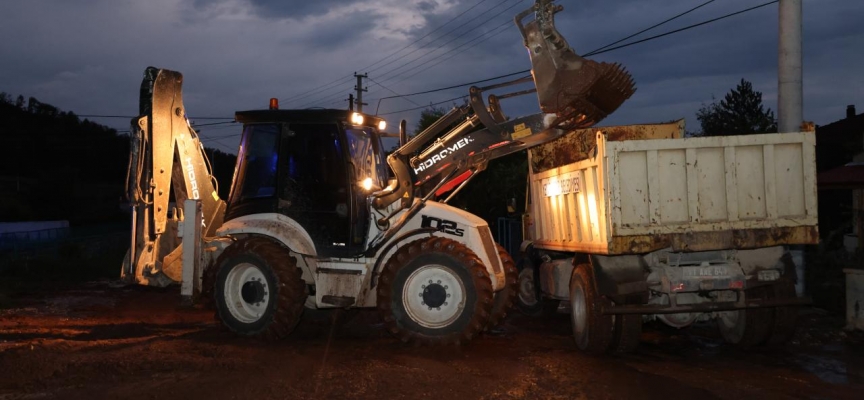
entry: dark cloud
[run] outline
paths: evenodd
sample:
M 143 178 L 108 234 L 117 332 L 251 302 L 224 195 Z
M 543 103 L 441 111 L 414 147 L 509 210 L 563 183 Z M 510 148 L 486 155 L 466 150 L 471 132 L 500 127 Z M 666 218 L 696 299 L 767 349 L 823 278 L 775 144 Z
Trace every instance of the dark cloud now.
M 332 51 L 341 47 L 350 46 L 356 46 L 360 43 L 365 43 L 365 37 L 377 28 L 381 15 L 372 11 L 359 11 L 346 15 L 342 16 L 336 20 L 330 22 L 329 25 L 338 26 L 338 29 L 327 29 L 327 27 L 323 27 L 312 29 L 302 33 L 299 37 L 286 38 L 285 40 L 291 42 L 302 41 L 312 52 L 321 52 Z
M 429 0 L 431 1 L 421 1 L 417 4 L 417 8 L 421 11 L 425 12 L 429 12 L 434 10 L 438 7 L 438 3 L 433 0 Z
M 352 72 L 369 72 L 371 78 L 398 93 L 409 93 L 483 79 L 530 68 L 529 58 L 511 18 L 534 2 L 530 0 L 451 0 L 275 1 L 253 0 L 154 0 L 142 2 L 40 0 L 6 3 L 0 17 L 0 36 L 5 38 L 0 50 L 0 91 L 27 96 L 79 113 L 128 114 L 137 110 L 137 86 L 147 65 L 177 69 L 185 74 L 184 97 L 192 116 L 232 116 L 234 110 L 264 107 L 270 97 L 288 98 L 309 91 L 287 106 L 345 106 L 341 100 L 354 87 Z M 595 56 L 596 60 L 622 63 L 632 72 L 639 90 L 604 123 L 645 123 L 685 117 L 691 130 L 699 129 L 694 115 L 699 106 L 725 94 L 745 77 L 761 92 L 766 106 L 776 111 L 777 71 L 777 5 L 771 6 L 655 40 Z M 864 109 L 864 74 L 860 73 L 864 52 L 856 51 L 864 41 L 864 25 L 859 22 L 864 2 L 841 0 L 804 0 L 804 68 L 805 118 L 822 125 L 843 117 L 848 103 Z M 633 33 L 701 3 L 693 0 L 561 0 L 566 9 L 556 16 L 557 27 L 577 52 L 585 53 Z M 635 39 L 675 29 L 759 4 L 760 0 L 721 0 Z M 404 99 L 384 100 L 381 113 L 410 108 L 468 94 L 465 87 Z M 514 116 L 537 112 L 536 97 L 505 101 L 505 111 Z M 363 96 L 371 102 L 394 93 L 367 80 L 370 91 Z M 203 137 L 233 134 L 237 127 L 217 126 L 202 131 Z M 407 118 L 413 127 L 419 110 L 387 116 L 394 119 Z M 439 31 L 399 52 L 391 54 L 447 23 Z M 125 130 L 126 120 L 99 120 Z M 450 23 L 451 19 L 475 5 L 474 9 Z M 318 88 L 345 77 L 331 88 Z M 236 143 L 226 140 L 231 151 Z M 512 5 L 497 17 L 492 15 Z
M 334 8 L 345 5 L 347 1 L 341 0 L 307 0 L 297 1 L 275 0 L 245 0 L 257 16 L 264 18 L 287 19 L 301 19 L 312 16 L 319 16 L 324 15 Z M 198 8 L 206 9 L 226 2 L 226 0 L 194 0 L 193 4 Z

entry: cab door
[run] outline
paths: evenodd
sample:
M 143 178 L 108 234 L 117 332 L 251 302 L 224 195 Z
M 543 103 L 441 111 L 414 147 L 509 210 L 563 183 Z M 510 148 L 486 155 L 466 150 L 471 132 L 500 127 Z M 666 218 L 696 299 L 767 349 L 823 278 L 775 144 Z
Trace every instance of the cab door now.
M 352 239 L 352 227 L 356 216 L 351 214 L 354 207 L 349 179 L 349 164 L 347 160 L 344 139 L 338 124 L 334 123 L 289 123 L 283 130 L 280 153 L 279 212 L 299 222 L 309 234 L 315 243 L 319 256 L 330 257 L 347 257 L 362 251 L 364 245 Z

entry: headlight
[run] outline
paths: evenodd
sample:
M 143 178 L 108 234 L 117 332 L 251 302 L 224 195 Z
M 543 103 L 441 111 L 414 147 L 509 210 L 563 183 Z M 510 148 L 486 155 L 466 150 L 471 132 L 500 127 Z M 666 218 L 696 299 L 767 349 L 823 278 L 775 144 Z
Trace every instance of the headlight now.
M 386 121 L 382 120 L 378 122 L 378 129 L 379 131 L 383 131 L 385 130 L 387 125 L 386 126 Z
M 356 113 L 352 113 L 351 117 L 351 121 L 353 125 L 363 125 L 364 120 L 364 116 L 361 114 L 354 112 Z
M 368 177 L 367 176 L 361 183 L 363 189 L 367 191 L 371 190 L 373 186 L 373 182 L 372 178 Z

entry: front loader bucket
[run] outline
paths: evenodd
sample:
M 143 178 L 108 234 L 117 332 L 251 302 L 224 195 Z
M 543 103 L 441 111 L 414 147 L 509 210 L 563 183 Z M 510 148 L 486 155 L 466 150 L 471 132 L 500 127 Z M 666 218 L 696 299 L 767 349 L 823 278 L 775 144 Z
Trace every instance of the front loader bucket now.
M 635 92 L 634 83 L 630 75 L 621 65 L 589 60 L 578 56 L 556 29 L 554 23 L 554 14 L 563 10 L 563 6 L 552 4 L 551 0 L 537 0 L 533 7 L 517 15 L 515 21 L 523 36 L 525 45 L 528 49 L 532 65 L 532 72 L 541 109 L 544 113 L 553 113 L 558 116 L 557 125 L 565 129 L 577 129 L 589 127 L 599 122 L 614 111 Z M 523 25 L 521 21 L 533 11 L 535 19 Z

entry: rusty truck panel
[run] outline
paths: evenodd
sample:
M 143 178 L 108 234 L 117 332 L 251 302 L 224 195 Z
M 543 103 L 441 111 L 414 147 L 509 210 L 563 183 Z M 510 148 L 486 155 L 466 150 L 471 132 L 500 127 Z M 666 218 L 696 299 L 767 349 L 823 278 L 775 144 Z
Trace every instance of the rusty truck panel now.
M 586 159 L 539 172 L 533 170 L 536 153 L 531 151 L 531 215 L 528 233 L 538 248 L 599 254 L 641 254 L 665 248 L 681 251 L 758 248 L 777 245 L 818 243 L 814 136 L 808 133 L 767 134 L 657 140 L 630 140 L 612 141 L 601 129 L 595 136 L 595 150 Z
M 606 135 L 606 141 L 615 141 L 649 139 L 669 139 L 682 137 L 684 132 L 684 119 L 664 123 L 603 127 L 595 127 L 575 130 L 556 140 L 536 147 L 531 150 L 532 155 L 531 160 L 533 172 L 537 173 L 576 162 L 588 158 L 596 143 L 596 133 L 600 132 Z

